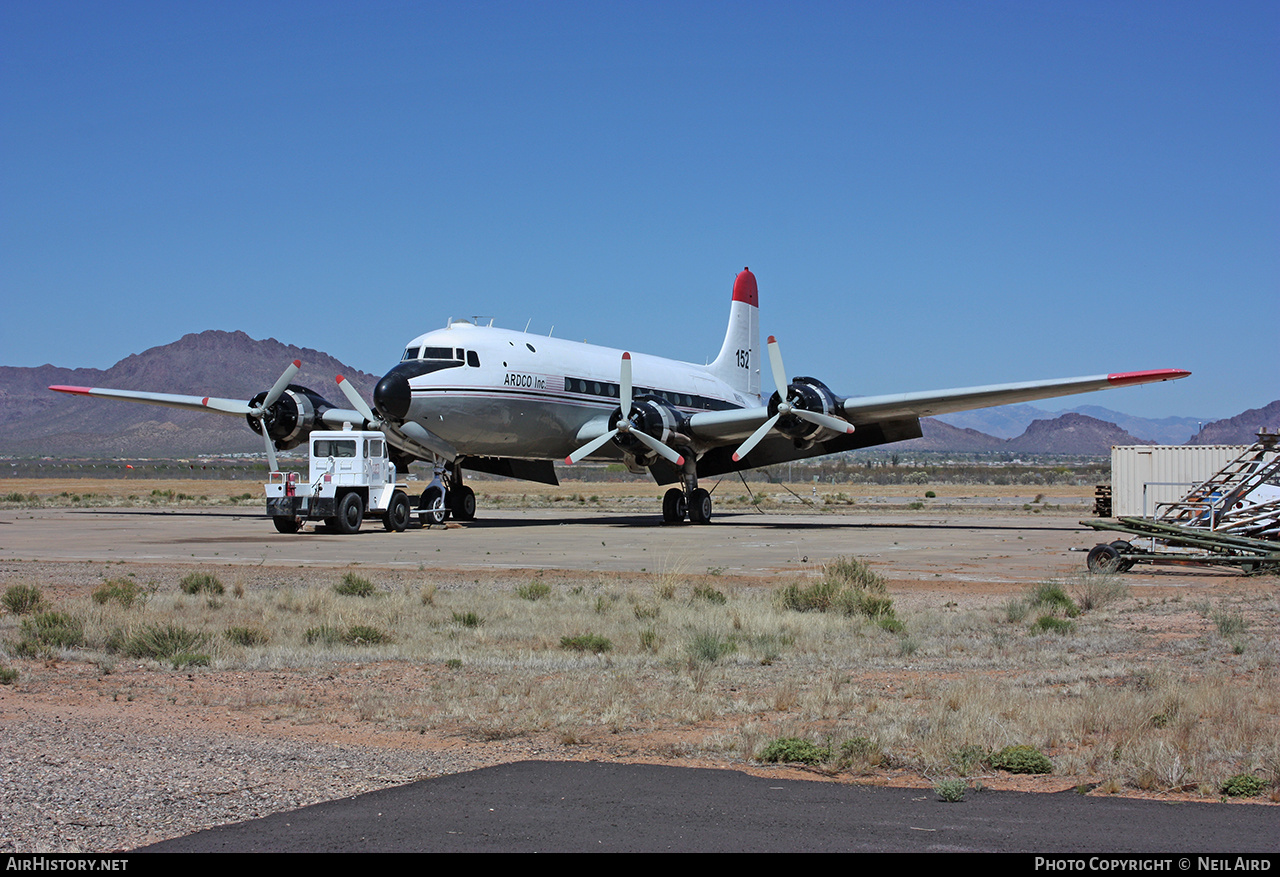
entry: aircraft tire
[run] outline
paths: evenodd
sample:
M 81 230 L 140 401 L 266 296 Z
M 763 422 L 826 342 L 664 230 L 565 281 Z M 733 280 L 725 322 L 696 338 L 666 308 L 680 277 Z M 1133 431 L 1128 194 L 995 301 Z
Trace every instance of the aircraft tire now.
M 364 513 L 364 506 L 359 494 L 352 492 L 344 495 L 338 506 L 338 513 L 334 520 L 339 533 L 350 535 L 358 532 L 363 521 Z
M 402 532 L 406 530 L 411 516 L 411 510 L 407 495 L 397 489 L 393 494 L 388 510 L 383 516 L 383 521 L 385 529 L 392 532 Z
M 687 510 L 683 491 L 678 488 L 671 488 L 665 494 L 663 500 L 663 518 L 666 523 L 683 523 Z
M 474 520 L 476 512 L 476 501 L 474 492 L 469 486 L 465 485 L 451 492 L 449 505 L 453 516 L 455 520 L 466 521 Z
M 294 534 L 298 532 L 300 528 L 300 522 L 295 516 L 273 516 L 273 521 L 275 528 L 279 533 L 286 534 Z
M 448 516 L 449 512 L 444 491 L 437 487 L 428 487 L 421 496 L 419 511 L 419 515 L 425 525 L 443 525 Z
M 691 523 L 704 524 L 709 523 L 712 515 L 712 500 L 709 492 L 701 488 L 694 490 L 690 498 L 688 512 Z

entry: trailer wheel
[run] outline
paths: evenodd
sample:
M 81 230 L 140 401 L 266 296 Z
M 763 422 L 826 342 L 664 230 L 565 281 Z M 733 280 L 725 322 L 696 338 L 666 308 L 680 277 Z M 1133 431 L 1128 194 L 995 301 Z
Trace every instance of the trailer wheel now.
M 411 516 L 411 512 L 408 498 L 404 492 L 396 490 L 393 494 L 388 510 L 383 516 L 383 522 L 386 530 L 394 532 L 402 532 L 406 530 Z
M 273 516 L 273 521 L 275 528 L 279 533 L 286 534 L 294 534 L 298 532 L 300 528 L 300 523 L 297 517 L 291 516 Z
M 422 495 L 419 508 L 419 514 L 425 524 L 429 525 L 433 524 L 440 525 L 444 523 L 448 515 L 449 510 L 446 504 L 444 491 L 438 487 L 429 487 Z
M 1110 544 L 1098 544 L 1088 552 L 1086 562 L 1088 570 L 1093 573 L 1119 572 L 1122 564 L 1119 551 Z
M 348 535 L 357 533 L 363 521 L 364 511 L 363 503 L 359 494 L 352 492 L 344 495 L 338 506 L 335 522 L 338 532 Z

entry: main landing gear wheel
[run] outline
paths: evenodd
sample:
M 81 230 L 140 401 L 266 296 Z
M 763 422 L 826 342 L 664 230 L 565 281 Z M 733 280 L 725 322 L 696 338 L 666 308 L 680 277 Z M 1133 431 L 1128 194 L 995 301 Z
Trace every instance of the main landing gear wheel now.
M 450 492 L 449 503 L 451 512 L 456 520 L 465 521 L 474 520 L 476 511 L 476 501 L 474 491 L 469 487 L 464 485 L 455 489 Z
M 421 496 L 419 511 L 420 517 L 425 525 L 443 525 L 448 516 L 449 510 L 445 502 L 445 493 L 441 488 L 433 486 L 428 488 Z
M 671 488 L 665 494 L 663 500 L 663 518 L 666 523 L 679 523 L 683 521 L 687 512 L 687 505 L 683 491 L 678 488 Z
M 300 527 L 300 523 L 299 519 L 293 516 L 273 516 L 273 522 L 275 527 L 278 532 L 284 534 L 293 534 L 297 533 Z
M 337 515 L 334 520 L 338 532 L 348 535 L 357 533 L 363 521 L 364 513 L 364 507 L 360 495 L 356 493 L 346 493 L 338 504 Z
M 383 516 L 383 523 L 386 530 L 394 532 L 402 532 L 406 530 L 411 516 L 411 510 L 407 495 L 397 490 L 393 495 L 388 509 Z
M 689 518 L 692 523 L 701 524 L 709 523 L 712 515 L 712 502 L 710 494 L 706 489 L 696 488 L 690 496 L 688 510 Z

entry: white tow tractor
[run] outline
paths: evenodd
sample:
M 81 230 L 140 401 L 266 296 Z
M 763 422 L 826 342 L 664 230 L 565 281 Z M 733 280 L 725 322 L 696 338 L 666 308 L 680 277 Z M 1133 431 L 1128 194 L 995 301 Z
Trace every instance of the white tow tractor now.
M 380 514 L 387 531 L 402 532 L 408 527 L 412 513 L 408 496 L 396 483 L 396 470 L 389 458 L 386 440 L 381 431 L 352 430 L 349 424 L 341 431 L 315 431 L 310 434 L 310 469 L 308 483 L 301 482 L 299 473 L 272 470 L 265 486 L 267 513 L 280 533 L 296 533 L 307 520 L 321 520 L 331 532 L 356 534 L 367 514 Z

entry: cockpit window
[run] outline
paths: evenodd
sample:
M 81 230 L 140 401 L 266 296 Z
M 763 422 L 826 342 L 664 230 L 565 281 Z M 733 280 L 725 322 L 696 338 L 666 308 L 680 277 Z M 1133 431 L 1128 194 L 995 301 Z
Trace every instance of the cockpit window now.
M 417 360 L 419 353 L 419 347 L 408 347 L 404 353 L 401 361 Z
M 466 351 L 466 359 L 469 366 L 478 368 L 480 365 L 478 354 L 476 351 Z
M 461 352 L 452 348 L 434 347 L 422 347 L 421 357 L 426 360 L 443 360 L 450 361 L 459 360 L 462 358 L 456 354 Z

